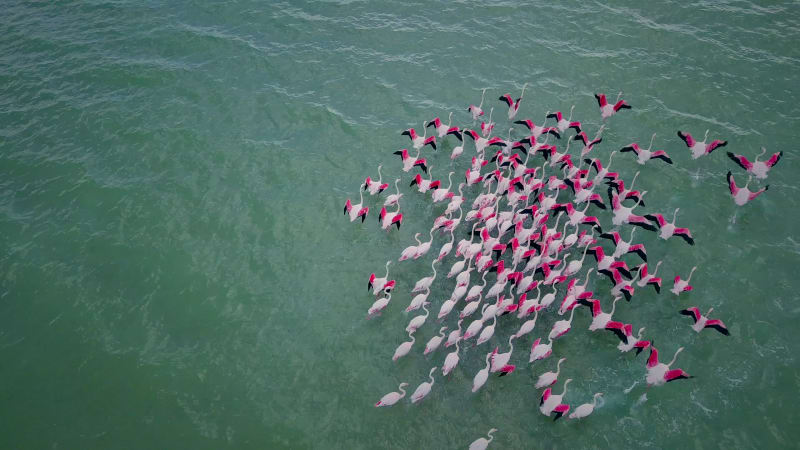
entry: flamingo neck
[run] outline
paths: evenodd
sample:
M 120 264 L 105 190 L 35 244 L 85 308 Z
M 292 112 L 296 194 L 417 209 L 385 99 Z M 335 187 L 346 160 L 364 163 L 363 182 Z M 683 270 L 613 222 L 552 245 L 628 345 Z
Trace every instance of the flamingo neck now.
M 671 367 L 671 366 L 676 360 L 678 355 L 682 352 L 683 348 L 684 347 L 680 347 L 676 352 L 673 358 L 667 366 L 667 367 Z
M 565 382 L 564 387 L 564 388 L 561 395 L 563 397 L 567 391 L 567 387 L 568 385 L 571 381 L 571 379 L 569 379 Z M 573 310 L 574 312 L 574 309 Z

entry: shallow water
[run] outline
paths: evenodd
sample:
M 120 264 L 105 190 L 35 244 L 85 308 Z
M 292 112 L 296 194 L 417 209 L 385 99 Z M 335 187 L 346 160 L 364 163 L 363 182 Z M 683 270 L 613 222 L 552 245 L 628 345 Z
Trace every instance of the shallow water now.
M 793 448 L 798 438 L 797 284 L 794 270 L 800 251 L 796 146 L 800 11 L 796 2 L 662 2 L 631 7 L 624 2 L 438 2 L 430 3 L 335 1 L 195 3 L 98 1 L 63 3 L 6 2 L 0 25 L 0 275 L 0 375 L 5 406 L 0 414 L 1 448 L 381 448 L 462 448 L 494 426 L 496 448 L 642 448 Z M 375 226 L 377 198 L 364 199 L 373 209 L 366 224 L 352 224 L 340 215 L 345 199 L 357 195 L 358 184 L 382 162 L 384 179 L 409 181 L 392 152 L 409 144 L 399 131 L 454 110 L 454 125 L 472 125 L 465 106 L 480 101 L 480 88 L 489 87 L 486 105 L 495 106 L 496 135 L 508 132 L 499 94 L 517 95 L 524 82 L 529 83 L 519 116 L 539 122 L 547 110 L 570 110 L 594 133 L 601 122 L 592 93 L 622 91 L 634 108 L 610 119 L 597 157 L 635 141 L 646 145 L 652 132 L 676 164 L 652 162 L 640 169 L 629 154 L 616 154 L 612 167 L 629 179 L 636 170 L 649 207 L 668 213 L 680 206 L 679 222 L 692 228 L 696 246 L 639 232 L 665 280 L 699 266 L 692 281 L 696 291 L 681 297 L 641 289 L 630 304 L 619 304 L 614 319 L 646 327 L 667 362 L 679 345 L 686 347 L 676 363 L 697 378 L 645 391 L 644 356 L 618 353 L 612 336 L 588 333 L 589 314 L 576 314 L 574 328 L 547 360 L 528 365 L 526 348 L 557 319 L 550 313 L 518 345 L 518 371 L 470 394 L 471 383 L 488 349 L 504 343 L 517 324 L 499 322 L 497 336 L 481 348 L 468 348 L 447 381 L 437 375 L 433 391 L 423 403 L 376 410 L 372 404 L 405 380 L 410 394 L 447 352 L 424 357 L 419 352 L 440 325 L 429 323 L 417 332 L 417 352 L 393 364 L 392 351 L 403 340 L 410 286 L 430 271 L 429 259 L 391 265 L 398 287 L 383 316 L 364 321 L 372 297 L 364 291 L 369 272 L 378 272 L 445 208 L 404 187 L 404 227 L 387 235 Z M 534 381 L 564 355 L 561 379 L 573 377 L 566 400 L 577 405 L 604 391 L 606 404 L 583 422 L 552 421 L 540 415 Z M 724 173 L 741 173 L 724 151 L 755 155 L 762 146 L 785 154 L 767 181 L 770 191 L 741 209 L 729 199 Z M 729 339 L 709 329 L 697 336 L 677 310 L 693 305 L 709 308 L 731 328 Z M 729 140 L 728 147 L 694 161 L 674 132 L 679 129 Z M 449 162 L 452 138 L 435 153 L 425 150 L 436 179 L 454 169 L 458 181 L 468 161 Z M 434 313 L 455 282 L 439 278 L 433 290 Z M 437 236 L 430 255 L 446 240 Z

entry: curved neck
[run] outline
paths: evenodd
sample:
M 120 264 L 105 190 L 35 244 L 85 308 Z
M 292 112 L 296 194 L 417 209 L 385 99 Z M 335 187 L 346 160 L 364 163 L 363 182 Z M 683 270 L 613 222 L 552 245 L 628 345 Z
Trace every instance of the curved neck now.
M 678 354 L 682 352 L 683 350 L 683 346 L 676 351 L 676 352 L 673 358 L 667 366 L 667 367 L 671 367 L 672 364 L 676 361 Z
M 567 388 L 568 384 L 573 380 L 569 379 L 565 382 L 564 387 L 564 388 L 561 395 L 563 397 L 567 391 Z M 573 310 L 574 312 L 574 309 Z
M 401 384 L 398 389 L 401 393 L 402 393 L 401 398 L 405 396 L 406 394 L 406 392 L 403 386 L 403 384 Z

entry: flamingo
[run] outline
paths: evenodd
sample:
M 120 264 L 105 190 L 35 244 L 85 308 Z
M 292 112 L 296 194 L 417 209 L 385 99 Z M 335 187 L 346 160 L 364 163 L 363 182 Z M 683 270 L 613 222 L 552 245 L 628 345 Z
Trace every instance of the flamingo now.
M 444 334 L 448 327 L 446 326 L 441 328 L 440 327 L 439 335 L 432 337 L 428 342 L 424 350 L 423 354 L 426 355 L 438 349 L 442 342 L 444 338 Z
M 546 372 L 540 375 L 535 385 L 535 389 L 539 389 L 551 386 L 557 382 L 557 378 L 560 373 L 560 364 L 566 360 L 566 358 L 560 358 L 557 364 L 557 372 Z
M 470 289 L 466 296 L 465 301 L 468 302 L 480 297 L 484 288 L 485 288 L 487 282 L 485 278 L 488 272 L 484 271 L 481 278 L 483 282 L 481 285 L 476 285 L 470 288 Z
M 597 246 L 590 249 L 594 254 L 597 264 L 597 272 L 608 275 L 609 269 L 618 269 L 623 271 L 629 279 L 630 277 L 630 273 L 625 261 L 617 261 L 611 256 L 605 254 L 603 249 L 601 246 Z
M 590 415 L 593 411 L 596 405 L 598 397 L 602 396 L 604 393 L 596 393 L 593 397 L 593 401 L 579 406 L 567 417 L 570 419 L 580 419 Z
M 603 120 L 608 118 L 615 114 L 621 109 L 631 109 L 631 106 L 626 102 L 620 99 L 622 92 L 620 91 L 618 95 L 616 103 L 613 106 L 607 102 L 605 94 L 595 94 L 595 98 L 597 99 L 599 106 L 601 110 L 601 116 Z
M 437 318 L 440 321 L 450 313 L 458 300 L 456 292 L 454 292 L 451 297 L 451 298 L 443 302 L 438 313 Z M 460 287 L 456 287 L 456 291 L 460 291 Z
M 639 328 L 638 335 L 635 339 L 632 334 L 632 327 L 630 324 L 626 324 L 623 329 L 625 339 L 622 339 L 617 348 L 622 352 L 627 352 L 635 348 L 637 356 L 643 350 L 651 345 L 651 343 L 642 339 L 643 332 L 645 331 L 645 327 Z
M 653 133 L 649 147 L 645 149 L 640 148 L 637 143 L 633 143 L 621 149 L 620 152 L 634 152 L 637 156 L 637 164 L 644 165 L 649 159 L 657 158 L 662 160 L 671 165 L 672 161 L 664 150 L 651 151 L 652 146 L 656 133 Z
M 472 169 L 474 170 L 467 170 L 465 173 L 465 177 L 467 186 L 471 186 L 481 182 L 484 177 L 480 174 L 480 170 Z
M 609 186 L 608 193 L 609 198 L 613 201 L 612 188 L 616 190 L 618 195 L 622 201 L 630 199 L 634 201 L 638 201 L 641 200 L 641 193 L 638 191 L 633 189 L 636 179 L 641 172 L 637 171 L 632 180 L 630 188 L 626 190 L 624 182 L 620 177 L 619 179 L 606 181 Z M 639 205 L 645 206 L 643 200 Z
M 571 309 L 569 320 L 560 320 L 554 323 L 548 337 L 551 341 L 557 339 L 561 337 L 571 330 L 571 323 L 574 316 L 575 309 Z
M 439 187 L 433 192 L 432 197 L 433 202 L 436 203 L 442 201 L 450 196 L 450 197 L 454 196 L 450 193 L 450 189 L 452 186 L 452 176 L 455 172 L 451 171 L 448 175 L 448 179 L 449 183 L 447 188 L 443 188 Z
M 601 228 L 598 218 L 594 216 L 589 216 L 585 214 L 591 204 L 587 203 L 583 210 L 576 210 L 571 202 L 562 204 L 554 205 L 552 209 L 557 212 L 566 212 L 569 219 L 568 224 L 574 226 L 581 224 L 591 225 L 597 229 Z
M 513 340 L 517 338 L 516 334 L 509 337 L 508 343 L 510 347 L 508 352 L 504 353 L 498 353 L 499 347 L 496 347 L 492 353 L 491 362 L 491 372 L 501 372 L 500 377 L 511 373 L 515 370 L 515 366 L 507 364 L 510 360 L 513 350 Z
M 544 359 L 548 357 L 552 354 L 552 339 L 548 337 L 548 344 L 541 344 L 541 338 L 537 338 L 532 345 L 531 350 L 529 362 L 531 363 L 535 361 Z
M 495 329 L 497 319 L 497 315 L 492 315 L 493 320 L 492 324 L 484 328 L 481 332 L 475 345 L 479 345 L 489 340 L 493 336 Z
M 573 279 L 569 282 L 566 296 L 563 299 L 558 311 L 558 315 L 562 315 L 579 305 L 578 300 L 592 298 L 593 292 L 585 290 L 591 271 L 587 271 L 585 284 L 576 286 L 577 279 Z
M 446 376 L 455 368 L 459 361 L 459 344 L 458 340 L 455 344 L 456 348 L 454 352 L 449 353 L 446 357 L 442 370 L 443 376 Z
M 492 427 L 486 435 L 490 437 L 488 440 L 482 437 L 473 441 L 470 445 L 469 450 L 485 450 L 488 446 L 489 443 L 494 439 L 492 434 L 498 430 Z
M 387 294 L 387 296 L 376 300 L 373 304 L 368 311 L 368 317 L 372 317 L 381 313 L 388 305 L 391 299 L 391 294 Z
M 429 233 L 429 241 L 423 242 L 418 245 L 416 252 L 413 256 L 414 259 L 417 259 L 427 254 L 431 247 L 433 239 L 433 234 L 434 230 L 432 227 Z
M 650 355 L 647 361 L 646 367 L 647 367 L 646 379 L 648 386 L 658 386 L 674 380 L 693 378 L 690 375 L 681 369 L 677 369 L 669 370 L 676 360 L 678 355 L 684 348 L 680 347 L 676 352 L 669 364 L 660 363 L 658 359 L 658 351 L 652 344 L 650 347 Z
M 595 136 L 593 140 L 589 141 L 588 137 L 585 132 L 581 131 L 572 138 L 575 140 L 579 140 L 583 142 L 584 146 L 581 150 L 580 157 L 582 158 L 593 150 L 594 146 L 602 142 L 602 134 L 604 130 L 605 126 L 601 126 Z
M 427 298 L 430 294 L 430 289 L 428 288 L 425 293 L 419 294 L 414 297 L 407 308 L 406 307 L 406 312 L 410 312 L 419 309 L 422 305 L 422 304 L 426 302 Z
M 482 154 L 487 146 L 492 145 L 504 145 L 502 140 L 498 137 L 494 137 L 490 139 L 481 136 L 473 130 L 469 129 L 465 129 L 464 131 L 466 135 L 474 140 L 476 148 L 476 153 Z
M 402 223 L 403 215 L 399 211 L 399 204 L 397 210 L 393 212 L 387 212 L 386 207 L 382 207 L 379 216 L 378 220 L 380 225 L 382 229 L 388 231 L 392 224 L 396 225 L 397 229 L 399 230 Z
M 425 301 L 422 306 L 423 311 L 425 311 L 425 315 L 419 315 L 413 318 L 408 324 L 405 330 L 410 333 L 414 332 L 424 324 L 429 314 L 427 307 L 430 303 Z
M 754 192 L 748 189 L 749 184 L 753 176 L 748 177 L 748 180 L 745 186 L 741 188 L 737 187 L 734 179 L 730 171 L 728 171 L 727 178 L 729 189 L 735 204 L 739 206 L 742 206 L 758 197 L 769 189 L 769 185 L 766 186 Z
M 427 180 L 423 179 L 419 173 L 413 179 L 409 186 L 413 186 L 416 184 L 420 193 L 425 193 L 429 190 L 434 189 L 439 189 L 441 182 L 438 180 L 433 180 L 431 172 L 432 166 L 428 171 L 429 177 Z
M 601 308 L 600 301 L 595 299 L 579 300 L 581 304 L 591 307 L 593 319 L 589 327 L 589 331 L 595 331 L 599 329 L 605 329 L 614 332 L 619 338 L 624 340 L 626 339 L 623 332 L 624 325 L 619 322 L 615 322 L 611 320 L 615 310 L 616 302 L 621 298 L 618 296 L 614 298 L 612 305 L 612 309 L 610 313 L 604 313 Z
M 387 261 L 385 265 L 386 269 L 386 275 L 381 278 L 376 278 L 375 272 L 371 274 L 368 283 L 368 290 L 371 289 L 373 290 L 373 294 L 377 296 L 382 290 L 383 292 L 388 285 L 390 290 L 393 288 L 395 283 L 394 280 L 390 281 L 388 279 L 388 274 L 389 272 L 388 267 L 391 263 L 391 261 Z
M 614 284 L 611 290 L 611 294 L 616 297 L 622 294 L 626 297 L 626 301 L 630 301 L 635 291 L 631 283 L 636 280 L 629 282 L 624 279 L 619 269 L 615 268 L 612 268 L 606 273 Z M 611 330 L 617 332 L 619 331 Z
M 427 137 L 427 121 L 424 121 L 422 125 L 425 134 L 421 137 L 417 134 L 414 128 L 410 128 L 402 132 L 401 135 L 406 135 L 410 137 L 414 149 L 419 150 L 426 145 L 430 145 L 436 151 L 436 136 Z
M 482 122 L 481 125 L 481 133 L 484 138 L 488 137 L 491 133 L 495 125 L 495 124 L 492 120 L 493 110 L 493 106 L 490 110 L 490 114 L 488 122 Z
M 627 253 L 636 253 L 645 263 L 647 260 L 646 250 L 643 244 L 631 244 L 633 236 L 637 228 L 631 228 L 630 241 L 624 241 L 618 232 L 614 231 L 615 232 L 604 233 L 600 235 L 601 238 L 605 238 L 614 241 L 615 249 L 612 255 L 613 258 L 618 258 Z
M 417 233 L 413 236 L 418 245 L 416 246 L 413 245 L 406 248 L 402 251 L 400 256 L 399 261 L 403 261 L 413 257 L 416 255 L 419 247 L 418 247 L 421 243 L 419 239 L 421 233 Z
M 539 126 L 529 119 L 516 121 L 513 123 L 524 125 L 528 128 L 531 135 L 519 142 L 529 145 L 531 148 L 527 153 L 534 153 L 546 144 L 537 142 L 539 137 L 545 134 L 549 134 L 554 136 L 560 138 L 559 130 L 554 127 L 548 127 L 544 125 Z M 545 121 L 550 116 L 546 116 Z
M 612 180 L 616 180 L 620 175 L 616 172 L 610 172 L 608 168 L 609 168 L 616 151 L 612 151 L 609 157 L 608 164 L 604 167 L 598 157 L 594 159 L 585 158 L 584 161 L 596 170 L 596 174 L 593 180 L 595 184 L 599 182 L 603 179 Z
M 392 194 L 388 196 L 384 202 L 383 207 L 387 207 L 396 205 L 402 197 L 403 195 L 399 190 L 398 184 L 401 179 L 397 178 L 394 183 L 396 190 L 396 194 Z
M 441 260 L 449 254 L 453 247 L 454 241 L 454 230 L 450 230 L 450 237 L 451 237 L 450 241 L 444 244 L 441 248 L 438 257 L 437 255 L 437 260 L 441 261 Z
M 682 238 L 691 245 L 694 245 L 694 241 L 688 228 L 679 228 L 675 226 L 676 217 L 680 208 L 676 208 L 674 212 L 672 223 L 668 223 L 661 214 L 649 214 L 644 216 L 647 220 L 655 221 L 660 229 L 659 238 L 666 240 L 675 235 L 676 235 Z
M 370 195 L 374 195 L 383 192 L 388 186 L 388 184 L 382 184 L 382 176 L 381 171 L 382 165 L 378 165 L 379 180 L 377 181 L 372 180 L 368 175 L 365 181 L 364 186 L 364 190 L 369 190 Z
M 434 260 L 431 265 L 433 272 L 433 276 L 423 278 L 417 281 L 414 288 L 413 287 L 412 293 L 420 292 L 424 290 L 429 289 L 436 277 L 436 271 L 435 264 L 440 260 Z
M 482 91 L 481 101 L 479 105 L 478 106 L 472 105 L 468 106 L 468 110 L 471 114 L 474 122 L 475 121 L 476 121 L 478 117 L 484 114 L 483 110 L 481 109 L 483 103 L 486 90 L 485 87 Z
M 400 358 L 408 354 L 415 341 L 413 334 L 415 330 L 409 330 L 407 329 L 409 337 L 411 338 L 411 341 L 406 341 L 400 344 L 396 349 L 393 356 L 392 360 L 396 361 Z
M 426 127 L 434 126 L 439 138 L 444 138 L 446 135 L 451 134 L 457 135 L 458 131 L 459 131 L 458 127 L 451 127 L 452 121 L 452 117 L 453 113 L 451 111 L 449 114 L 448 126 L 445 126 L 438 117 L 427 123 Z
M 687 147 L 691 150 L 693 159 L 697 159 L 706 154 L 709 154 L 718 147 L 722 147 L 727 145 L 727 141 L 717 140 L 712 141 L 710 144 L 705 144 L 710 130 L 706 130 L 704 140 L 700 142 L 696 141 L 689 133 L 685 133 L 679 130 L 677 133 L 680 138 L 686 143 Z
M 782 151 L 775 153 L 766 161 L 758 161 L 759 158 L 766 153 L 766 148 L 762 147 L 762 151 L 755 159 L 755 161 L 751 162 L 745 157 L 742 155 L 735 155 L 731 152 L 727 152 L 727 156 L 746 171 L 754 176 L 758 179 L 766 179 L 770 169 L 775 166 L 783 155 Z
M 544 391 L 540 401 L 540 411 L 543 415 L 548 416 L 554 412 L 556 413 L 554 421 L 560 418 L 564 414 L 566 414 L 570 409 L 569 405 L 561 403 L 563 398 L 567 391 L 567 386 L 573 379 L 567 379 L 564 384 L 564 388 L 561 395 L 553 395 L 551 388 L 548 388 Z
M 472 392 L 477 392 L 486 382 L 488 378 L 490 367 L 490 359 L 494 353 L 489 351 L 486 356 L 486 367 L 478 372 L 473 379 L 473 383 Z
M 459 298 L 465 294 L 468 285 L 470 280 L 472 270 L 474 269 L 472 266 L 472 259 L 469 259 L 467 268 L 456 276 L 456 285 L 459 290 Z
M 581 132 L 581 122 L 573 122 L 572 119 L 573 111 L 575 106 L 573 104 L 570 109 L 570 114 L 568 119 L 564 119 L 562 113 L 559 111 L 547 115 L 548 118 L 555 118 L 557 121 L 556 129 L 557 128 L 559 132 L 563 134 L 568 128 L 572 128 L 576 130 L 577 134 Z
M 646 263 L 639 266 L 638 271 L 639 280 L 637 282 L 638 287 L 643 287 L 649 284 L 653 286 L 656 292 L 656 293 L 660 293 L 662 279 L 655 276 L 660 265 L 663 261 L 659 261 L 656 265 L 656 267 L 652 274 L 648 272 L 648 268 Z
M 401 383 L 398 389 L 401 393 L 396 392 L 392 392 L 383 396 L 380 401 L 375 404 L 376 407 L 386 407 L 391 406 L 395 404 L 406 395 L 406 390 L 405 392 L 404 387 L 408 385 L 408 383 Z
M 536 305 L 531 307 L 534 311 L 534 318 L 528 320 L 522 324 L 517 332 L 513 335 L 517 338 L 521 337 L 531 332 L 535 327 L 538 316 L 538 311 L 542 309 L 539 305 Z
M 542 297 L 540 301 L 540 305 L 542 309 L 545 309 L 551 305 L 555 300 L 555 295 L 557 291 L 557 286 L 553 285 L 553 291 L 549 293 Z
M 447 339 L 445 343 L 445 348 L 449 347 L 461 340 L 461 327 L 463 320 L 459 320 L 457 323 L 457 329 L 450 332 Z
M 358 217 L 362 217 L 362 224 L 366 218 L 369 211 L 369 207 L 363 207 L 363 192 L 359 192 L 360 196 L 360 202 L 354 206 L 348 198 L 344 207 L 344 213 L 346 216 L 349 212 L 349 217 L 351 222 L 355 221 Z
M 518 112 L 522 98 L 524 97 L 524 93 L 527 83 L 523 85 L 521 96 L 514 101 L 510 95 L 506 94 L 500 97 L 499 100 L 506 102 L 508 106 L 508 119 L 509 121 L 513 120 Z
M 612 218 L 612 224 L 618 226 L 626 223 L 644 228 L 651 231 L 655 231 L 655 227 L 648 221 L 647 216 L 640 216 L 632 213 L 633 210 L 642 203 L 643 198 L 647 191 L 645 191 L 640 194 L 638 199 L 633 207 L 625 207 L 622 203 L 619 195 L 612 195 L 612 210 L 614 214 Z
M 402 149 L 393 153 L 401 156 L 401 158 L 404 172 L 409 172 L 413 167 L 418 166 L 425 172 L 427 173 L 426 159 L 422 158 L 419 158 L 420 152 L 418 148 L 416 157 L 412 158 L 409 153 L 407 149 Z
M 713 328 L 724 335 L 729 336 L 730 334 L 727 328 L 721 320 L 715 319 L 708 319 L 708 317 L 713 311 L 714 308 L 710 308 L 706 315 L 702 315 L 697 307 L 690 307 L 680 311 L 680 314 L 690 316 L 694 320 L 694 324 L 691 328 L 698 333 L 705 328 Z
M 434 366 L 429 372 L 429 376 L 430 382 L 424 382 L 420 384 L 411 396 L 411 400 L 412 404 L 415 404 L 422 400 L 429 394 L 432 387 L 434 383 L 433 373 L 439 368 Z
M 445 210 L 445 214 L 451 214 L 460 209 L 461 206 L 464 200 L 463 193 L 463 189 L 466 183 L 459 183 L 459 195 L 454 195 L 450 198 L 450 202 Z
M 461 145 L 454 147 L 451 153 L 450 158 L 452 161 L 459 157 L 463 153 L 465 145 L 464 136 L 463 130 L 455 134 L 458 139 L 461 143 Z

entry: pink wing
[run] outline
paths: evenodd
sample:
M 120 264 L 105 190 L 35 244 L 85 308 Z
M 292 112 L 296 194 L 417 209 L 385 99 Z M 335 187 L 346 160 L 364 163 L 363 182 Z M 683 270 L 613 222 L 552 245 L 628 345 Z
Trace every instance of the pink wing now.
M 615 104 L 613 109 L 615 110 L 613 111 L 618 111 L 621 109 L 631 109 L 631 107 L 626 101 L 622 100 L 621 100 Z
M 751 201 L 753 200 L 765 192 L 769 187 L 769 185 L 768 185 L 763 188 L 755 192 L 750 193 L 748 200 Z
M 601 108 L 605 107 L 607 104 L 607 102 L 605 94 L 595 94 L 595 96 L 597 100 L 600 107 Z
M 783 152 L 782 151 L 772 155 L 769 160 L 768 160 L 764 163 L 770 168 L 777 164 L 781 157 Z
M 509 107 L 513 106 L 514 102 L 510 95 L 509 94 L 505 94 L 498 99 L 501 100 L 508 104 Z
M 640 148 L 637 143 L 633 143 L 628 146 L 624 147 L 619 151 L 624 152 L 632 151 L 638 155 L 640 151 Z
M 696 142 L 692 136 L 688 133 L 685 133 L 681 131 L 678 131 L 678 136 L 682 139 L 683 139 L 686 144 L 690 148 L 694 146 Z
M 659 362 L 658 357 L 658 353 L 657 349 L 653 346 L 651 346 L 651 352 L 646 365 L 647 368 L 652 368 L 658 365 Z
M 727 174 L 727 180 L 729 185 L 729 189 L 732 195 L 736 196 L 739 190 L 740 189 L 736 186 L 735 181 L 733 177 L 731 172 L 729 171 Z
M 661 214 L 652 214 L 645 217 L 652 219 L 650 220 L 655 219 L 659 227 L 662 227 L 668 223 Z
M 664 377 L 667 382 L 673 381 L 679 379 L 687 379 L 692 377 L 687 373 L 681 369 L 674 369 L 667 372 Z
M 591 300 L 587 300 L 592 304 L 592 316 L 595 317 L 600 314 L 602 314 L 602 311 L 600 301 L 595 299 L 589 299 Z
M 551 394 L 551 388 L 547 388 L 542 395 L 541 399 L 540 404 L 542 404 L 548 400 Z
M 681 314 L 686 315 L 692 317 L 695 323 L 702 318 L 701 314 L 698 308 L 696 307 L 689 307 L 684 310 L 680 311 Z
M 752 162 L 750 162 L 747 158 L 742 155 L 735 155 L 728 151 L 728 157 L 732 160 L 738 165 L 744 169 L 748 171 L 752 170 L 753 166 Z
M 727 145 L 727 141 L 717 140 L 715 140 L 706 146 L 705 154 L 709 154 L 719 147 L 723 147 L 723 146 Z

